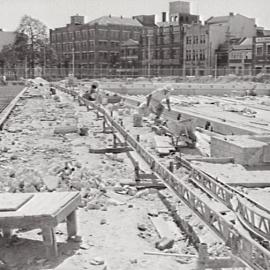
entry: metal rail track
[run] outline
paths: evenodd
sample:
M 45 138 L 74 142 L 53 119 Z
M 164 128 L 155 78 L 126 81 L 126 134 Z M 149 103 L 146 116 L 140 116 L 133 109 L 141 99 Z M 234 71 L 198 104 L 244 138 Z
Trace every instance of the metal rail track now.
M 80 97 L 79 98 L 81 103 L 94 108 L 104 115 L 110 123 L 142 157 L 152 169 L 164 182 L 164 184 L 201 218 L 217 235 L 223 239 L 227 246 L 231 248 L 233 254 L 237 256 L 255 270 L 270 269 L 270 253 L 266 248 L 250 237 L 246 231 L 241 230 L 217 211 L 204 199 L 195 192 L 183 181 L 170 171 L 163 165 L 156 158 L 146 151 L 144 147 L 134 138 L 118 123 L 111 117 L 105 109 L 95 104 Z M 253 218 L 258 215 L 258 207 L 260 207 L 258 204 L 237 191 L 200 171 L 190 165 L 188 161 L 183 161 L 192 173 L 192 177 L 210 191 L 226 205 L 231 206 L 232 195 L 239 194 L 241 198 L 238 206 L 239 212 L 244 218 L 243 211 L 250 211 L 254 214 Z M 73 96 L 77 96 L 77 92 L 55 85 L 58 89 Z M 264 226 L 269 225 L 269 217 L 260 216 L 260 223 Z M 246 204 L 246 200 L 251 204 L 250 209 Z M 253 203 L 257 204 L 255 210 Z M 259 225 L 257 229 L 262 229 Z
M 245 194 L 226 184 L 196 168 L 189 162 L 182 158 L 182 162 L 188 169 L 192 171 L 191 177 L 210 192 L 215 198 L 222 202 L 230 209 L 236 212 L 240 215 L 241 219 L 250 230 L 253 233 L 262 241 L 266 240 L 270 242 L 270 210 L 266 208 L 262 205 L 255 201 Z M 131 103 L 131 105 L 136 106 L 140 100 L 135 97 L 124 97 L 126 101 Z M 236 198 L 237 202 L 237 207 L 235 210 L 232 204 L 232 198 Z

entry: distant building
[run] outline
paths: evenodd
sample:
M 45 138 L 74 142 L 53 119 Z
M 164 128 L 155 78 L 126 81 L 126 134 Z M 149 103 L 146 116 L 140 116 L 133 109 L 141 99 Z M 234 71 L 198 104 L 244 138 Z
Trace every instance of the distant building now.
M 253 55 L 253 67 L 255 75 L 261 73 L 265 73 L 270 74 L 270 30 L 258 29 L 257 34 L 257 36 L 253 38 L 253 45 L 252 49 Z
M 184 52 L 184 25 L 186 24 L 199 23 L 199 16 L 190 14 L 190 3 L 181 1 L 169 2 L 169 20 L 165 11 L 162 14 L 162 22 L 160 22 L 151 28 L 144 28 L 141 41 L 142 55 L 142 66 L 144 71 L 144 75 L 182 75 Z
M 241 38 L 243 39 L 239 39 L 237 43 L 232 45 L 229 50 L 228 59 L 229 73 L 239 75 L 252 75 L 252 56 L 253 38 Z
M 74 63 L 75 71 L 77 76 L 83 76 L 106 74 L 110 69 L 119 67 L 120 61 L 120 46 L 122 42 L 132 39 L 136 41 L 140 40 L 141 33 L 143 25 L 140 21 L 150 23 L 142 16 L 138 19 L 134 18 L 114 17 L 109 15 L 98 18 L 85 24 L 83 16 L 76 15 L 71 17 L 71 23 L 63 27 L 50 30 L 50 40 L 51 44 L 55 49 L 59 59 L 58 68 L 63 70 L 67 73 L 71 71 Z
M 139 42 L 132 39 L 127 40 L 121 43 L 120 63 L 120 69 L 121 67 L 123 73 L 127 75 L 137 75 L 139 74 L 139 70 L 137 69 L 141 68 L 140 50 L 140 46 Z
M 209 68 L 210 55 L 209 44 L 209 27 L 206 25 L 202 25 L 200 21 L 199 23 L 194 23 L 190 25 L 184 25 L 184 58 L 183 75 L 194 76 L 203 75 L 207 75 L 210 73 Z
M 217 54 L 222 55 L 225 53 L 228 55 L 228 51 L 230 48 L 229 44 L 230 44 L 232 39 L 245 38 L 253 38 L 256 34 L 256 28 L 255 19 L 244 16 L 243 15 L 231 13 L 227 16 L 210 17 L 205 23 L 209 28 L 209 39 L 210 55 L 209 64 L 213 71 L 217 65 L 218 60 L 217 59 Z M 222 59 L 219 63 L 225 63 Z M 220 52 L 216 51 L 220 50 Z

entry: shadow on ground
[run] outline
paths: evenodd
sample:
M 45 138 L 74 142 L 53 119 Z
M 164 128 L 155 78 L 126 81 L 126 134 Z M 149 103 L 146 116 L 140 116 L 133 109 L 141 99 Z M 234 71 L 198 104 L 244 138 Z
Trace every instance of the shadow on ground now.
M 0 259 L 4 262 L 7 267 L 2 269 L 11 270 L 32 270 L 51 269 L 56 267 L 69 257 L 75 254 L 76 250 L 80 249 L 80 243 L 69 241 L 57 243 L 58 247 L 58 252 L 59 254 L 57 258 L 46 259 L 46 254 L 45 247 L 42 241 L 23 238 L 19 238 L 13 243 L 9 244 L 8 240 L 1 238 L 0 241 Z

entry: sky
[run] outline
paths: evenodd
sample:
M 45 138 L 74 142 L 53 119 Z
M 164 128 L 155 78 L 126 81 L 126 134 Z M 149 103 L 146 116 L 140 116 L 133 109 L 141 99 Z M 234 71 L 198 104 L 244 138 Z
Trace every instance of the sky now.
M 22 16 L 26 14 L 43 22 L 49 28 L 63 27 L 70 22 L 70 16 L 77 14 L 84 15 L 86 22 L 99 17 L 106 15 L 130 17 L 135 15 L 148 14 L 157 14 L 156 20 L 160 21 L 162 11 L 168 11 L 169 7 L 169 0 L 0 0 L 0 28 L 6 31 L 12 31 L 16 30 Z M 185 0 L 191 3 L 191 13 L 200 15 L 202 22 L 212 16 L 222 16 L 230 14 L 229 12 L 239 13 L 248 17 L 256 18 L 256 24 L 270 30 L 270 18 L 269 14 L 270 8 L 270 0 Z

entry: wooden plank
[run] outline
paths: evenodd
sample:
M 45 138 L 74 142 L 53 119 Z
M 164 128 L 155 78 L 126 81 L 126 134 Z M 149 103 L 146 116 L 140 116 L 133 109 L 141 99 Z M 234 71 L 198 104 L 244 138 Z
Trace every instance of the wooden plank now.
M 30 200 L 33 196 L 32 194 L 18 193 L 1 193 L 0 196 L 0 210 L 1 212 L 6 211 L 15 211 L 17 210 L 23 205 Z
M 170 230 L 170 228 L 167 223 L 163 218 L 158 216 L 159 217 L 149 217 L 151 221 L 155 227 L 158 234 L 159 234 L 160 238 L 166 237 L 170 239 L 174 239 L 175 238 L 175 234 Z
M 155 135 L 154 137 L 155 147 L 158 148 L 163 148 L 172 149 L 172 150 L 174 149 L 171 143 L 171 139 L 170 138 L 165 136 L 161 136 Z

